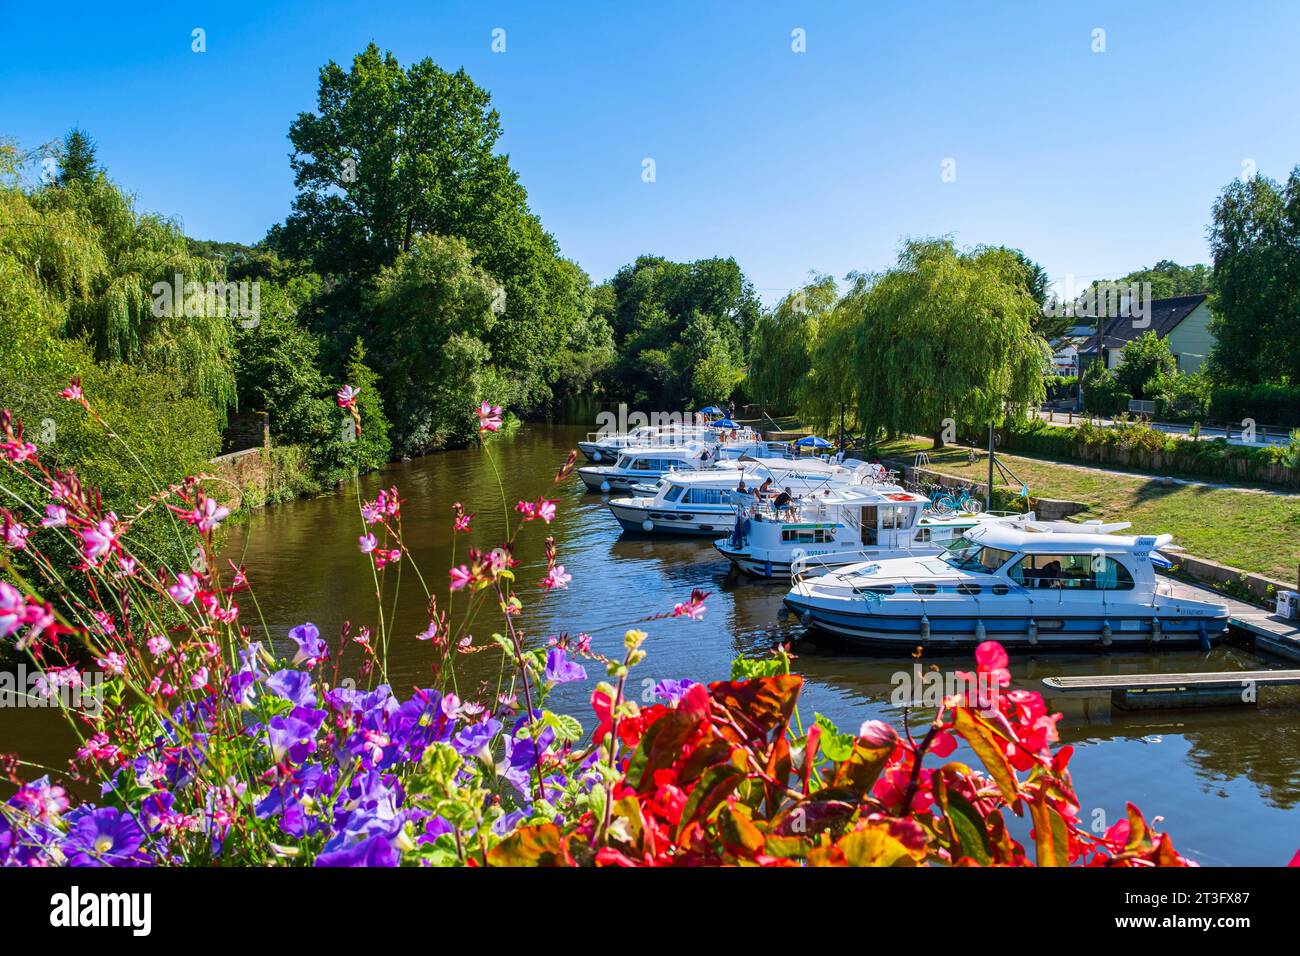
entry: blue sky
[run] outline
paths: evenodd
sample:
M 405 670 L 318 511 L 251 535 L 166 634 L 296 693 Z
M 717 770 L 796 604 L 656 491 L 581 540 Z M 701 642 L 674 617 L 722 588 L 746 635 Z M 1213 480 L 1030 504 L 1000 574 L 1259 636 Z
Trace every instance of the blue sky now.
M 286 130 L 299 111 L 313 108 L 318 68 L 331 58 L 345 63 L 371 39 L 407 63 L 428 55 L 447 69 L 462 66 L 491 93 L 505 132 L 502 142 L 547 230 L 599 282 L 643 252 L 683 259 L 733 255 L 769 302 L 816 270 L 833 274 L 887 267 L 904 237 L 952 234 L 960 244 L 999 243 L 1023 248 L 1057 279 L 1115 276 L 1163 258 L 1207 262 L 1206 228 L 1216 193 L 1250 161 L 1265 175 L 1283 179 L 1300 157 L 1300 18 L 1293 3 L 836 3 L 424 3 L 171 4 L 163 11 L 113 9 L 117 5 L 5 3 L 0 50 L 0 133 L 35 147 L 79 123 L 98 141 L 100 159 L 145 209 L 176 216 L 195 237 L 252 242 L 287 214 L 293 194 Z M 207 53 L 191 53 L 191 30 L 206 30 Z M 492 29 L 506 30 L 506 52 L 491 52 Z M 642 160 L 655 159 L 656 182 L 642 182 Z M 791 50 L 794 29 L 806 31 L 806 53 Z M 1097 28 L 1105 30 L 1105 53 L 1092 52 Z M 955 160 L 956 181 L 942 181 L 947 159 Z

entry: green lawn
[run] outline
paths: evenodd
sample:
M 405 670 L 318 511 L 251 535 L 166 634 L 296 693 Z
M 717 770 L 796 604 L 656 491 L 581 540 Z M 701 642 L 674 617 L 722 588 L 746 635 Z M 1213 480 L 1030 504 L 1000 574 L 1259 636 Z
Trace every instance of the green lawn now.
M 1032 496 L 1075 500 L 1090 506 L 1080 517 L 1132 521 L 1132 534 L 1170 533 L 1188 553 L 1293 583 L 1300 563 L 1300 497 L 1188 486 L 1115 474 L 1080 470 L 1040 460 L 1007 456 L 1000 459 L 1028 485 Z M 879 455 L 911 462 L 916 451 L 926 451 L 933 469 L 977 481 L 987 480 L 987 457 L 982 452 L 974 465 L 968 464 L 966 447 L 951 447 L 935 452 L 929 439 L 908 439 L 882 444 Z

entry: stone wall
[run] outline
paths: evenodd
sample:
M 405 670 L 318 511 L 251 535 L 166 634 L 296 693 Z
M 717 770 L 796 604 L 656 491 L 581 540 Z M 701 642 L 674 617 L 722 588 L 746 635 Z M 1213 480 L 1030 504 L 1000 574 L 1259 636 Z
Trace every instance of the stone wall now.
M 269 426 L 269 415 L 265 412 L 248 412 L 232 414 L 222 437 L 222 452 L 226 454 L 250 449 L 271 447 L 271 438 Z

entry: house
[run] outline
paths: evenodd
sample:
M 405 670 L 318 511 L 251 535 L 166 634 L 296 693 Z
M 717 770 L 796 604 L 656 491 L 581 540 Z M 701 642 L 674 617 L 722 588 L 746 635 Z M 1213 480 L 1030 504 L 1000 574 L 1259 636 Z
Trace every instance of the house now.
M 1113 369 L 1122 362 L 1124 345 L 1151 331 L 1167 342 L 1180 372 L 1191 374 L 1199 370 L 1210 353 L 1214 341 L 1209 329 L 1211 314 L 1207 294 L 1200 293 L 1151 301 L 1150 306 L 1150 321 L 1126 316 L 1103 320 L 1102 353 L 1107 368 Z M 1095 326 L 1086 344 L 1079 347 L 1079 361 L 1085 365 L 1097 359 L 1097 336 Z
M 1067 377 L 1076 377 L 1079 372 L 1079 349 L 1087 345 L 1090 336 L 1095 337 L 1095 328 L 1090 329 L 1087 325 L 1077 325 L 1071 327 L 1061 336 L 1050 343 L 1053 351 L 1051 374 Z

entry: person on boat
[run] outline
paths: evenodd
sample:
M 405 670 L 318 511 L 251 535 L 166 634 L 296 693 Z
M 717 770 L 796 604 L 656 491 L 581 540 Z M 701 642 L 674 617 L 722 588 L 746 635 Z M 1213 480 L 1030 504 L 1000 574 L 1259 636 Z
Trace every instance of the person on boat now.
M 738 493 L 745 494 L 749 493 L 744 479 L 742 475 L 736 490 Z
M 782 511 L 788 511 L 793 499 L 789 487 L 779 493 L 773 503 L 774 509 L 779 512 Z
M 760 499 L 771 495 L 772 480 L 770 476 L 767 476 L 759 487 L 756 493 Z
M 1057 588 L 1061 587 L 1061 562 L 1054 560 L 1045 565 L 1039 572 L 1038 588 Z
M 705 448 L 702 452 L 699 459 L 702 462 L 708 462 L 710 459 L 709 449 Z

